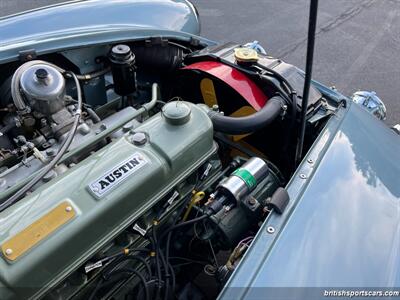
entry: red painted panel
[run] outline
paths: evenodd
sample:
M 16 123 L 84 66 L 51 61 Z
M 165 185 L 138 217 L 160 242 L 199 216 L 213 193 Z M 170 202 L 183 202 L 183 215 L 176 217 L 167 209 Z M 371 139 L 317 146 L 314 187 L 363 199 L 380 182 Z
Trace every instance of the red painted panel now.
M 194 69 L 202 71 L 207 73 L 221 80 L 230 86 L 236 91 L 257 111 L 266 104 L 267 98 L 261 89 L 249 78 L 244 74 L 236 69 L 232 67 L 219 62 L 209 61 L 205 61 L 201 62 L 198 62 L 185 67 L 184 69 Z

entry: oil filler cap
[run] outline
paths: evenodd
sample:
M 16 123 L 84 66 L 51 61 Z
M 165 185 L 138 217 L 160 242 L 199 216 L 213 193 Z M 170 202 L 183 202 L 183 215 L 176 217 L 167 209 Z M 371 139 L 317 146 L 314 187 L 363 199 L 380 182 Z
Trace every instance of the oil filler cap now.
M 190 118 L 191 113 L 191 109 L 189 105 L 184 102 L 180 101 L 172 101 L 163 106 L 162 113 L 168 123 L 172 125 L 182 125 L 188 122 Z

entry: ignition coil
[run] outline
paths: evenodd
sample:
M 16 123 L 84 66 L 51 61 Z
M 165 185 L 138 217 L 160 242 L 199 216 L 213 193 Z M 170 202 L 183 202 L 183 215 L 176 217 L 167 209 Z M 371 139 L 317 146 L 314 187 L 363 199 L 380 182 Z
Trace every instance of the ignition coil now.
M 206 214 L 211 215 L 216 213 L 222 209 L 226 205 L 230 204 L 235 205 L 238 203 L 253 191 L 259 182 L 268 175 L 269 171 L 267 164 L 261 158 L 253 157 L 246 162 L 243 166 L 237 169 L 227 178 L 219 184 L 215 193 L 214 194 L 214 201 L 209 204 L 206 211 Z

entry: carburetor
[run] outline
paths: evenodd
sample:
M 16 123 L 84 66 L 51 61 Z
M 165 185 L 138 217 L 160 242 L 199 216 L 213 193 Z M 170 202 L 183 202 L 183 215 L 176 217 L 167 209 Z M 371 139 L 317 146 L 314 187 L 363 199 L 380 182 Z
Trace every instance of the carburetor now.
M 38 63 L 23 69 L 19 82 L 20 87 L 23 95 L 28 101 L 29 105 L 21 115 L 22 122 L 22 126 L 29 131 L 35 123 L 40 129 L 43 135 L 47 138 L 53 136 L 59 138 L 67 131 L 73 120 L 74 110 L 74 105 L 66 106 L 66 100 L 72 98 L 66 95 L 66 85 L 64 76 L 56 67 L 45 63 Z M 37 120 L 41 121 L 37 124 Z
M 27 69 L 22 73 L 20 81 L 20 86 L 25 96 L 34 110 L 45 115 L 51 115 L 59 111 L 64 108 L 65 86 L 65 80 L 62 74 L 52 66 L 44 64 L 38 64 Z

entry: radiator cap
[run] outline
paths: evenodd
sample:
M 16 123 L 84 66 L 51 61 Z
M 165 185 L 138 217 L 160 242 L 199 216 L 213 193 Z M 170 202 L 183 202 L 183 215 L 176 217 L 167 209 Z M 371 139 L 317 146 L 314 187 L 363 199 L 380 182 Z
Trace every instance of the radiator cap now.
M 256 63 L 258 60 L 259 59 L 257 51 L 253 49 L 244 47 L 234 48 L 234 55 L 238 63 Z
M 188 122 L 190 118 L 191 112 L 189 105 L 184 102 L 180 101 L 172 101 L 163 106 L 162 113 L 168 123 L 172 125 L 182 125 Z

